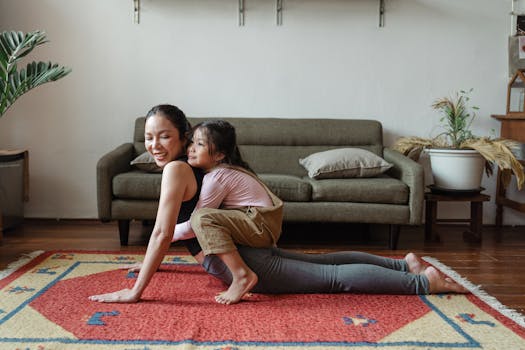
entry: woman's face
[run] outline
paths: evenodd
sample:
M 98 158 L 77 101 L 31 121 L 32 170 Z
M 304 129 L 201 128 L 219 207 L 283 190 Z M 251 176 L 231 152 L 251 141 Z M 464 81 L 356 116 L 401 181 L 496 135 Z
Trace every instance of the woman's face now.
M 187 152 L 188 156 L 188 162 L 191 166 L 203 169 L 203 170 L 208 171 L 214 168 L 224 157 L 221 153 L 217 153 L 210 149 L 209 143 L 205 134 L 199 129 L 194 131 L 193 137 Z
M 163 167 L 169 162 L 178 158 L 184 154 L 185 139 L 181 139 L 179 131 L 169 120 L 161 115 L 157 114 L 147 118 L 145 126 L 145 148 L 154 158 L 156 163 L 159 167 Z

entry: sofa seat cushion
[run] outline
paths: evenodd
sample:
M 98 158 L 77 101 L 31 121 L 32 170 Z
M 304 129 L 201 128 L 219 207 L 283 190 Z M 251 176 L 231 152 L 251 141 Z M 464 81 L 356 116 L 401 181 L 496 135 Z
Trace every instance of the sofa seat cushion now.
M 307 202 L 311 201 L 312 187 L 308 180 L 302 179 L 299 177 L 290 175 L 272 174 L 258 174 L 259 178 L 267 185 L 269 189 L 283 201 L 294 202 Z
M 122 173 L 114 177 L 112 181 L 113 189 L 113 194 L 116 198 L 127 199 L 159 199 L 160 195 L 161 181 L 161 174 L 152 173 L 148 173 L 141 171 L 129 171 L 131 172 Z
M 372 203 L 397 204 L 404 204 L 408 203 L 409 195 L 409 189 L 406 184 L 398 180 L 385 175 L 374 178 L 333 179 L 327 179 L 317 180 L 306 177 L 304 179 L 310 182 L 312 189 L 312 201 L 321 202 L 349 202 Z

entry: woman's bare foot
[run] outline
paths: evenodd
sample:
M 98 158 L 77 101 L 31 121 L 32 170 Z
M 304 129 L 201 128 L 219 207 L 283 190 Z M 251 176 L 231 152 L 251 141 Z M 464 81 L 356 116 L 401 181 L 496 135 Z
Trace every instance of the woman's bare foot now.
M 415 254 L 413 253 L 408 253 L 405 257 L 404 259 L 406 262 L 408 266 L 409 272 L 413 273 L 414 274 L 423 274 L 428 265 L 420 258 Z
M 429 291 L 431 294 L 438 293 L 445 293 L 449 292 L 456 293 L 468 293 L 469 291 L 458 283 L 452 280 L 451 278 L 443 276 L 437 269 L 432 266 L 428 266 L 424 271 L 425 276 L 429 279 Z
M 244 295 L 250 291 L 256 284 L 258 280 L 257 275 L 253 271 L 249 270 L 245 275 L 239 278 L 233 280 L 229 288 L 215 297 L 216 302 L 223 304 L 231 304 L 238 303 Z

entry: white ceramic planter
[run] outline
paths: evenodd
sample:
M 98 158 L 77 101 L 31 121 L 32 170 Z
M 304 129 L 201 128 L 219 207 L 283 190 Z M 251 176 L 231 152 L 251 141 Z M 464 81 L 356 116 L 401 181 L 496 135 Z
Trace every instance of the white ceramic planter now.
M 427 151 L 430 157 L 431 168 L 435 186 L 441 189 L 458 190 L 475 190 L 480 189 L 485 161 L 483 157 L 476 150 L 460 149 L 428 149 Z

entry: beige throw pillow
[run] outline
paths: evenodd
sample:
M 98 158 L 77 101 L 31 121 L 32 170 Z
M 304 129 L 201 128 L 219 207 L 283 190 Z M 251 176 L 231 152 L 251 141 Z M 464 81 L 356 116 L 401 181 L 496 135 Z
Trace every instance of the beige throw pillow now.
M 141 170 L 149 172 L 162 172 L 162 168 L 161 168 L 156 164 L 154 159 L 152 155 L 148 152 L 146 151 L 131 161 L 130 164 Z
M 393 165 L 371 152 L 360 148 L 341 148 L 312 154 L 305 158 L 298 161 L 308 172 L 308 176 L 315 179 L 334 178 L 374 177 L 390 169 Z

